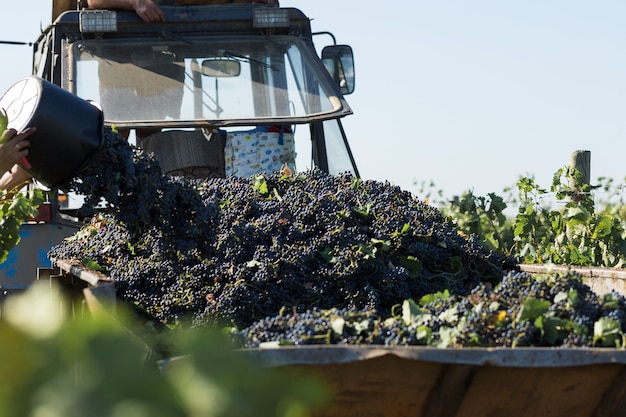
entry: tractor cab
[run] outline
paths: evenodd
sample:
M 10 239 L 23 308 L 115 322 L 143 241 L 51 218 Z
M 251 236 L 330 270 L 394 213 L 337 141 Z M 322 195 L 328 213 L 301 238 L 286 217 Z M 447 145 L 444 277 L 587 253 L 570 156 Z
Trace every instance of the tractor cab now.
M 74 10 L 61 13 L 40 38 L 35 47 L 35 74 L 83 98 L 94 101 L 102 108 L 106 124 L 130 135 L 137 145 L 153 153 L 166 173 L 191 177 L 246 176 L 259 172 L 272 172 L 287 166 L 293 170 L 303 170 L 315 167 L 331 174 L 347 172 L 359 175 L 340 119 L 352 113 L 344 96 L 354 91 L 354 66 L 351 47 L 333 42 L 319 56 L 314 46 L 310 20 L 299 9 L 270 7 L 258 4 L 228 4 L 161 6 L 167 18 L 161 23 L 144 23 L 134 12 L 107 10 Z

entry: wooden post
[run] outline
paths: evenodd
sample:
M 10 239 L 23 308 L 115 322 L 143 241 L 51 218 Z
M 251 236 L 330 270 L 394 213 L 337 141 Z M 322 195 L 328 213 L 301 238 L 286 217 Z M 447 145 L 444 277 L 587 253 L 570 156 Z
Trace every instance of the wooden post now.
M 590 184 L 591 173 L 590 164 L 591 164 L 590 151 L 584 150 L 578 150 L 571 154 L 570 164 L 570 168 L 574 168 L 581 172 L 583 184 Z M 582 196 L 576 197 L 578 190 L 575 189 L 576 186 L 574 178 L 570 178 L 570 187 L 574 192 L 574 201 L 579 201 Z
M 571 158 L 570 167 L 575 168 L 582 173 L 583 177 L 583 184 L 590 184 L 590 151 L 584 150 L 577 150 L 572 153 Z
M 570 165 L 570 169 L 575 169 L 581 172 L 583 184 L 590 184 L 590 151 L 582 150 L 578 150 L 571 153 Z M 579 203 L 585 197 L 576 186 L 575 178 L 570 175 L 569 182 L 570 188 L 572 192 L 571 200 L 575 203 Z M 570 242 L 573 238 L 573 234 L 571 229 L 567 226 L 566 231 L 566 235 Z

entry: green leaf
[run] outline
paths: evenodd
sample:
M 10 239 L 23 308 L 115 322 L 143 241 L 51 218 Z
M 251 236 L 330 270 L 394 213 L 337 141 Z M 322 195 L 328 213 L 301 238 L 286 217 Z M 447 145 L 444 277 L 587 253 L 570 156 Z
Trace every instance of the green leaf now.
M 601 306 L 602 304 L 602 309 L 605 311 L 620 309 L 620 296 L 617 295 L 612 293 L 608 293 L 603 296 Z
M 258 192 L 263 195 L 267 195 L 269 192 L 268 186 L 265 178 L 264 175 L 260 174 L 253 177 L 253 188 Z
M 419 301 L 419 305 L 423 307 L 424 306 L 435 301 L 440 300 L 445 300 L 449 298 L 450 296 L 448 289 L 447 289 L 442 292 L 441 291 L 434 293 L 428 294 L 421 297 Z
M 488 195 L 490 198 L 490 204 L 489 211 L 492 212 L 500 213 L 504 211 L 507 207 L 507 205 L 504 201 L 502 197 L 499 196 L 494 193 L 489 193 Z
M 577 206 L 575 207 L 571 207 L 566 210 L 564 214 L 565 218 L 569 221 L 576 220 L 576 223 L 581 222 L 583 222 L 586 218 L 586 212 L 579 207 Z
M 81 263 L 89 269 L 94 271 L 103 272 L 105 269 L 92 259 L 88 257 L 84 257 L 81 261 Z
M 256 260 L 251 260 L 246 263 L 246 267 L 249 268 L 255 268 L 263 266 L 263 263 L 260 262 Z
M 319 250 L 320 255 L 324 258 L 325 261 L 331 264 L 335 264 L 338 260 L 338 259 L 334 254 L 334 252 L 332 248 L 326 248 L 320 251 Z
M 376 246 L 366 244 L 362 243 L 357 244 L 359 245 L 353 245 L 353 248 L 359 253 L 363 255 L 363 257 L 366 261 L 370 261 L 376 258 L 376 254 L 378 250 Z
M 607 216 L 603 216 L 600 220 L 596 225 L 593 231 L 593 237 L 597 239 L 601 239 L 605 237 L 610 236 L 612 233 L 614 222 L 614 218 Z
M 344 319 L 341 317 L 337 317 L 331 321 L 331 328 L 336 336 L 340 337 L 343 335 L 344 329 L 346 323 Z
M 500 310 L 500 303 L 496 301 L 493 301 L 489 304 L 488 309 L 488 310 L 494 312 Z M 479 311 L 481 311 L 480 310 L 482 303 L 478 303 L 474 308 L 474 310 Z
M 560 345 L 568 334 L 567 325 L 569 321 L 553 317 L 538 317 L 535 321 L 535 325 L 541 330 L 542 338 L 548 345 L 553 346 Z
M 416 330 L 416 337 L 419 341 L 423 341 L 425 345 L 426 344 L 429 344 L 432 339 L 432 329 L 424 325 L 420 326 L 418 326 Z
M 127 241 L 126 243 L 128 248 L 130 252 L 133 256 L 137 253 L 135 253 L 135 249 L 134 246 L 130 243 L 132 242 Z
M 356 333 L 360 334 L 368 332 L 370 324 L 368 320 L 362 320 L 353 323 L 353 327 Z
M 452 346 L 456 341 L 457 336 L 458 332 L 455 328 L 446 327 L 442 327 L 439 331 L 439 338 L 440 340 L 436 347 L 442 348 L 446 348 Z
M 599 342 L 604 347 L 623 347 L 623 342 L 624 336 L 621 330 L 621 324 L 618 320 L 608 317 L 602 317 L 594 323 L 594 344 Z
M 456 324 L 458 321 L 458 307 L 459 306 L 455 305 L 453 307 L 449 308 L 441 313 L 439 314 L 438 318 L 443 321 L 450 324 Z
M 541 299 L 528 298 L 523 304 L 517 316 L 516 321 L 533 321 L 547 312 L 550 306 L 550 301 Z
M 283 199 L 280 195 L 277 189 L 275 187 L 273 190 L 273 193 L 277 200 L 282 201 Z
M 371 242 L 374 246 L 379 248 L 384 251 L 388 251 L 389 250 L 391 246 L 391 242 L 387 240 L 384 240 L 372 238 L 370 240 Z
M 369 203 L 365 205 L 356 206 L 352 208 L 354 212 L 365 218 L 369 218 L 372 205 L 373 204 Z
M 514 236 L 520 236 L 524 235 L 527 226 L 527 222 L 528 216 L 518 215 L 516 221 L 514 229 Z
M 577 305 L 579 301 L 579 297 L 578 292 L 577 290 L 572 288 L 568 292 L 568 300 L 570 305 L 575 306 Z
M 425 314 L 413 300 L 409 299 L 403 301 L 402 308 L 402 317 L 405 323 L 409 326 L 416 324 L 423 315 Z
M 568 292 L 562 291 L 555 295 L 553 301 L 554 303 L 558 303 L 562 301 L 568 300 Z
M 409 271 L 411 277 L 415 277 L 422 271 L 423 267 L 422 262 L 417 257 L 408 255 L 406 258 L 400 258 L 400 264 Z
M 4 108 L 0 108 L 0 138 L 7 129 L 8 125 L 8 117 L 6 112 Z
M 464 271 L 464 267 L 463 260 L 461 257 L 457 256 L 453 256 L 447 259 L 447 270 L 454 273 L 460 273 Z
M 353 190 L 357 190 L 362 184 L 363 180 L 361 178 L 353 177 L 351 180 L 351 187 Z

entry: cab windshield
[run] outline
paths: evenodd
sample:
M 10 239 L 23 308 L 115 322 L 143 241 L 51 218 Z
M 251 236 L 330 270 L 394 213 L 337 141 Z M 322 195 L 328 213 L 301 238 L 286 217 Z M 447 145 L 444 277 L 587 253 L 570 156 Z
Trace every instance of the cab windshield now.
M 79 40 L 70 45 L 73 84 L 68 88 L 78 96 L 98 102 L 103 110 L 106 122 L 121 127 L 128 127 L 166 123 L 173 127 L 180 127 L 204 125 L 219 126 L 279 123 L 300 123 L 340 117 L 351 112 L 319 62 L 301 39 L 290 36 L 276 36 L 269 38 L 210 39 L 206 37 L 184 38 L 164 34 L 159 39 L 148 38 L 128 40 L 110 39 Z

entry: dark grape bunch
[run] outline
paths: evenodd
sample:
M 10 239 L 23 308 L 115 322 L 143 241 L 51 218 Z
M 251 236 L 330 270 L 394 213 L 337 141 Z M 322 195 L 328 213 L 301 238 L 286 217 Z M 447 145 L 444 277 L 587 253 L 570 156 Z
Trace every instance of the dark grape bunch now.
M 394 346 L 401 345 L 424 345 L 444 347 L 555 347 L 591 347 L 595 346 L 624 347 L 624 332 L 626 328 L 626 299 L 615 293 L 598 296 L 583 284 L 581 276 L 577 274 L 536 276 L 518 272 L 512 272 L 504 276 L 503 281 L 493 289 L 483 283 L 466 295 L 452 295 L 446 292 L 426 296 L 418 303 L 405 301 L 404 306 L 413 305 L 413 314 L 395 314 L 390 317 L 381 316 L 372 310 L 331 309 L 327 310 L 313 309 L 301 312 L 287 310 L 281 314 L 258 321 L 246 328 L 232 333 L 234 339 L 240 347 L 253 348 L 270 343 L 282 345 L 335 344 L 368 344 Z
M 314 170 L 288 176 L 278 173 L 242 178 L 195 180 L 165 177 L 153 158 L 129 144 L 113 131 L 107 130 L 102 151 L 70 184 L 70 189 L 89 196 L 84 212 L 92 221 L 74 236 L 51 249 L 48 255 L 52 259 L 89 260 L 116 281 L 118 299 L 136 307 L 157 324 L 188 326 L 223 324 L 243 328 L 265 318 L 274 316 L 284 307 L 298 311 L 338 309 L 347 312 L 370 311 L 377 316 L 388 316 L 394 305 L 408 299 L 418 300 L 424 295 L 446 290 L 458 296 L 466 295 L 479 284 L 499 282 L 504 272 L 516 268 L 512 260 L 483 248 L 474 239 L 461 235 L 436 209 L 388 182 L 358 180 L 347 174 L 333 176 Z

